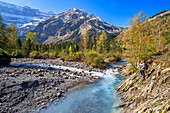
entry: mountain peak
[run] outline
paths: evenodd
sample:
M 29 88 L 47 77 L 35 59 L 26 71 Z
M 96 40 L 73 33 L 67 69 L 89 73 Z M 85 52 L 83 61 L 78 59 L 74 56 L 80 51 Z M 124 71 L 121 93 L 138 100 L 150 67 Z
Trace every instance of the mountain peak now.
M 93 13 L 89 16 L 92 18 L 96 18 L 94 14 Z
M 97 17 L 98 20 L 104 22 L 100 17 Z
M 72 8 L 68 11 L 73 12 L 74 12 L 78 9 L 75 8 Z

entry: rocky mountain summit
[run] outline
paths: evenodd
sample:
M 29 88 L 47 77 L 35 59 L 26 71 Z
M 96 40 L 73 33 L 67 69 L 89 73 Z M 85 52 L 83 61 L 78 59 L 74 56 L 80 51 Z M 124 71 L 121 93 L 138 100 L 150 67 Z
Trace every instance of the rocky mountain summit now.
M 37 25 L 33 27 L 34 26 L 26 25 L 22 26 L 19 30 L 20 30 L 20 34 L 23 36 L 29 31 L 38 33 L 37 34 L 37 35 L 39 43 L 53 43 L 60 42 L 68 40 L 74 41 L 72 40 L 80 40 L 80 37 L 83 32 L 83 31 L 85 24 L 87 25 L 87 29 L 88 29 L 90 33 L 100 33 L 106 31 L 104 32 L 111 33 L 118 33 L 123 32 L 127 29 L 126 28 L 120 27 L 116 27 L 103 21 L 100 17 L 95 17 L 95 15 L 93 14 L 89 15 L 86 11 L 77 9 L 76 8 L 72 8 L 66 12 L 64 12 L 48 19 L 44 21 L 42 21 Z

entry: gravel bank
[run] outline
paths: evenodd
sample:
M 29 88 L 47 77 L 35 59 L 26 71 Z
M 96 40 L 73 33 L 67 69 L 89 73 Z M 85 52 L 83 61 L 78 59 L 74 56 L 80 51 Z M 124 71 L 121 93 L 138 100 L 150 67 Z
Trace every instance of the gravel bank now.
M 93 76 L 89 73 L 90 74 L 85 73 L 82 71 L 80 72 L 76 71 L 72 71 L 68 69 L 63 70 L 63 69 L 44 68 L 39 66 L 29 67 L 24 67 L 23 65 L 19 65 L 17 66 L 12 66 L 0 67 L 0 112 L 27 112 L 38 111 L 42 110 L 50 105 L 50 103 L 54 103 L 64 98 L 65 97 L 67 92 L 73 89 L 79 88 L 85 85 L 92 83 L 94 83 L 101 79 L 100 77 L 94 76 Z M 34 64 L 55 65 L 60 65 L 79 68 L 83 68 L 88 70 L 103 71 L 99 69 L 94 69 L 90 67 L 83 63 L 77 62 L 65 62 L 59 59 L 54 60 L 46 59 L 28 59 L 25 58 L 21 59 L 12 59 L 11 63 L 16 64 Z

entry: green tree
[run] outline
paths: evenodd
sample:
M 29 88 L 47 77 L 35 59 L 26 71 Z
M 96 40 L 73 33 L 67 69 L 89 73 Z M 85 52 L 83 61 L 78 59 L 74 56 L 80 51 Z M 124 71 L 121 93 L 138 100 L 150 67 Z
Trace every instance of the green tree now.
M 21 43 L 20 39 L 18 35 L 18 30 L 15 23 L 11 23 L 8 29 L 8 37 L 10 46 L 8 47 L 10 47 L 10 51 L 9 52 L 11 53 L 12 57 L 16 57 L 20 56 Z
M 29 37 L 28 39 L 27 39 L 23 42 L 22 49 L 22 54 L 24 57 L 28 57 L 30 52 L 31 52 L 31 41 Z
M 31 43 L 30 41 L 31 44 L 36 43 L 37 43 L 37 39 L 36 41 L 37 37 L 37 36 L 35 32 L 34 33 L 32 32 L 28 32 L 26 36 L 26 40 L 29 39 L 30 39 Z
M 11 23 L 8 29 L 9 33 L 8 31 L 9 36 L 8 36 L 10 44 L 11 52 L 15 51 L 17 48 L 17 47 L 16 43 L 17 45 L 16 40 L 18 37 L 18 30 L 15 23 Z
M 0 66 L 3 65 L 8 65 L 10 63 L 11 59 L 9 54 L 4 51 L 4 50 L 0 48 Z
M 22 53 L 24 57 L 28 57 L 29 53 L 32 51 L 37 50 L 36 47 L 36 42 L 37 44 L 36 37 L 37 39 L 36 33 L 28 32 L 25 40 L 23 43 L 22 48 Z
M 21 49 L 22 45 L 21 41 L 19 37 L 17 37 L 16 40 L 16 47 L 19 51 Z
M 3 20 L 1 16 L 0 17 L 0 48 L 4 49 L 4 50 L 8 51 L 9 47 L 9 41 L 7 37 L 7 31 L 6 24 L 3 23 Z

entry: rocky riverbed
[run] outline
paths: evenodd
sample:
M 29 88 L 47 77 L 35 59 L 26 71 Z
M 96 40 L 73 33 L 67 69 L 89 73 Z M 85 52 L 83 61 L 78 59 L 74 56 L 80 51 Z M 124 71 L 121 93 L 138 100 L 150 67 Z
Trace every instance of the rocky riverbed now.
M 47 107 L 52 103 L 54 104 L 58 101 L 62 99 L 66 96 L 66 92 L 70 91 L 76 88 L 92 83 L 94 83 L 101 79 L 100 77 L 96 76 L 94 76 L 90 73 L 86 73 L 83 71 L 74 71 L 67 69 L 56 69 L 51 67 L 51 65 L 57 65 L 73 67 L 79 68 L 83 68 L 90 71 L 94 70 L 97 71 L 102 71 L 99 69 L 95 69 L 86 65 L 86 64 L 78 62 L 65 62 L 59 59 L 54 60 L 46 59 L 28 59 L 25 58 L 21 59 L 12 59 L 11 65 L 12 64 L 20 64 L 18 65 L 14 65 L 2 67 L 0 67 L 0 112 L 27 112 L 38 111 L 42 110 Z M 42 64 L 43 65 L 48 65 L 48 68 L 43 68 Z M 24 64 L 30 64 L 30 68 L 28 67 Z M 36 65 L 31 65 L 32 64 L 41 64 L 40 66 Z
M 98 68 L 94 68 L 88 65 L 83 62 L 69 61 L 65 61 L 59 58 L 57 59 L 39 59 L 23 58 L 12 58 L 11 60 L 13 61 L 10 63 L 23 64 L 40 64 L 47 65 L 51 66 L 49 65 L 54 65 L 65 66 L 78 68 L 85 69 L 91 71 L 95 71 L 102 72 L 103 70 Z
M 122 107 L 121 112 L 124 113 L 169 113 L 170 111 L 170 68 L 166 66 L 166 62 L 157 63 L 157 65 L 155 62 L 151 63 L 149 69 L 145 71 L 146 77 L 144 81 L 142 81 L 142 77 L 141 77 L 139 72 L 136 72 L 132 74 L 129 74 L 128 69 L 130 66 L 128 65 L 121 70 L 123 76 L 127 77 L 127 79 L 116 89 L 121 93 L 122 97 L 122 104 L 119 105 L 119 107 Z

